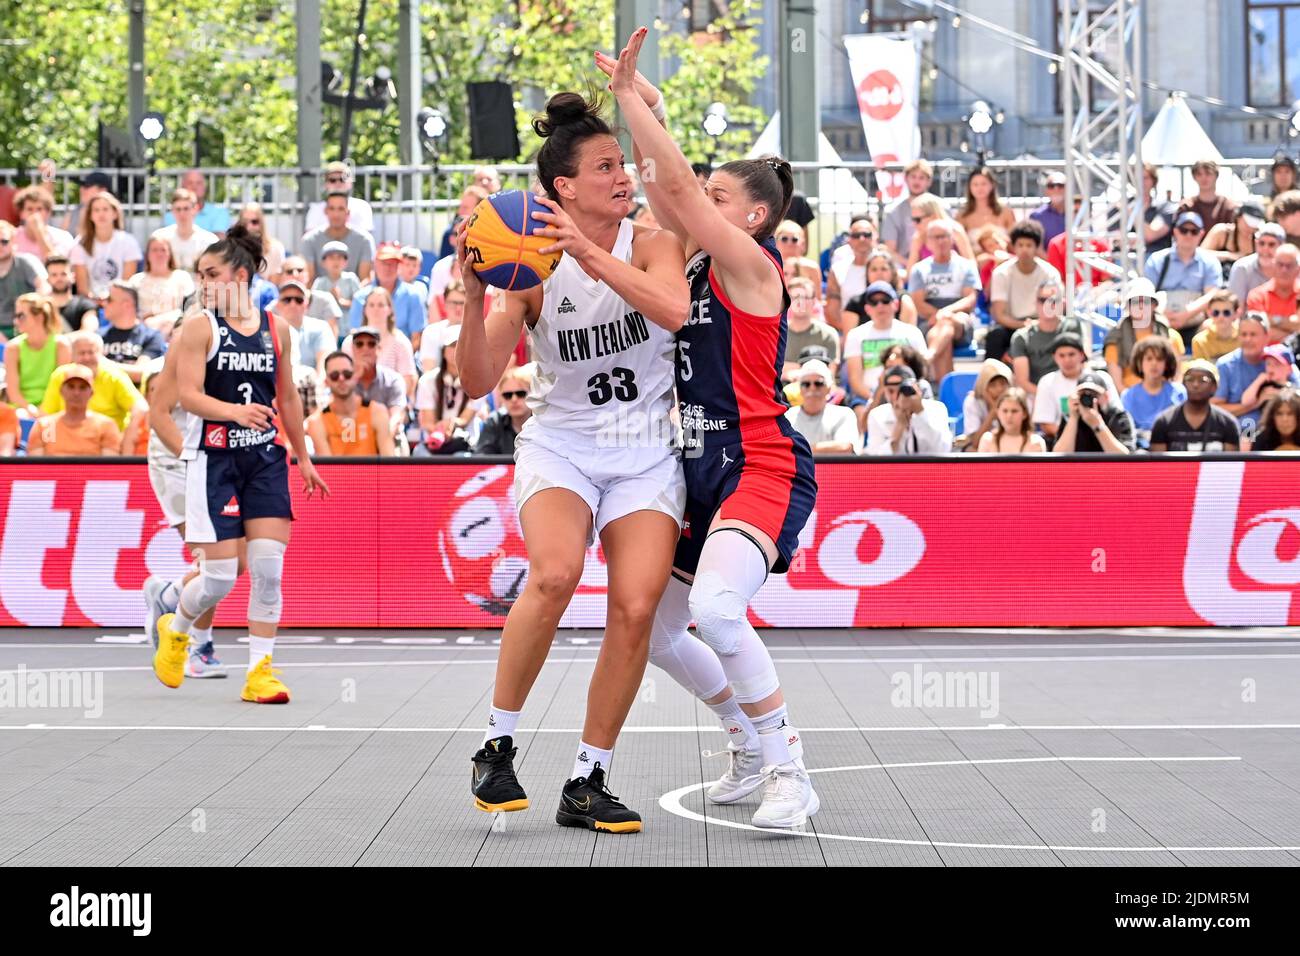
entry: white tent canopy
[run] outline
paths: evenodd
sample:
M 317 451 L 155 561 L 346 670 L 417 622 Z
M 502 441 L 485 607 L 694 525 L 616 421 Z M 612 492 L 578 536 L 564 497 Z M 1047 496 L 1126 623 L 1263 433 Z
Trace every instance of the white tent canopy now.
M 819 172 L 818 193 L 819 200 L 817 225 L 830 224 L 837 231 L 847 228 L 851 212 L 871 208 L 872 196 L 847 168 L 837 168 L 843 161 L 825 135 L 819 131 L 817 160 L 824 168 Z M 746 158 L 755 158 L 762 155 L 780 153 L 780 111 L 774 114 L 749 151 Z
M 1197 187 L 1190 174 L 1190 166 L 1199 160 L 1212 159 L 1221 162 L 1224 158 L 1189 107 L 1184 97 L 1174 92 L 1168 97 L 1142 139 L 1141 149 L 1143 162 L 1160 167 L 1183 167 L 1179 169 L 1161 168 L 1157 184 L 1157 194 L 1163 197 L 1171 194 L 1175 197 L 1196 194 Z M 1221 168 L 1218 186 L 1218 192 L 1236 200 L 1247 198 L 1250 190 L 1231 169 Z

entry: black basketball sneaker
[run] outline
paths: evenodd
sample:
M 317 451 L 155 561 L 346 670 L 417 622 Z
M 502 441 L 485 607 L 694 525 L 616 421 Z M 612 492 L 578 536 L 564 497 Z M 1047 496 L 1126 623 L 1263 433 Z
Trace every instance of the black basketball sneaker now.
M 605 773 L 598 760 L 588 777 L 580 777 L 566 782 L 562 791 L 560 806 L 556 816 L 556 822 L 561 825 L 615 833 L 641 832 L 642 826 L 640 816 L 623 805 L 605 786 Z
M 486 812 L 506 812 L 528 809 L 529 801 L 515 774 L 513 760 L 517 752 L 510 735 L 487 740 L 483 747 L 472 758 L 471 790 L 477 808 Z

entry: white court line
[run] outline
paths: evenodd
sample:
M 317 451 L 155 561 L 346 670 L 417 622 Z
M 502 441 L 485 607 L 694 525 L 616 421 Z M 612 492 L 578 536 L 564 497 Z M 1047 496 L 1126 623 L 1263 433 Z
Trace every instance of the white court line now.
M 1149 661 L 1264 660 L 1300 659 L 1298 654 L 1147 655 L 1050 656 L 1036 657 L 901 657 L 863 658 L 773 658 L 773 663 L 787 665 L 832 664 L 1044 663 L 1089 663 Z M 486 658 L 441 660 L 402 660 L 288 662 L 276 661 L 276 668 L 387 667 L 394 668 L 432 666 L 441 667 L 495 665 L 496 657 Z M 152 665 L 98 666 L 0 668 L 0 675 L 84 672 L 152 672 Z M 549 657 L 544 664 L 596 663 L 595 657 Z M 237 669 L 242 665 L 224 665 L 227 670 Z
M 951 725 L 800 727 L 801 733 L 947 733 L 951 732 L 1148 731 L 1251 730 L 1300 730 L 1300 723 L 1280 724 L 1188 724 L 1050 725 Z M 58 724 L 31 723 L 24 725 L 0 725 L 0 732 L 42 730 L 134 732 L 138 731 L 257 732 L 286 733 L 307 732 L 428 734 L 465 733 L 482 734 L 482 727 L 327 726 L 322 724 L 287 726 L 245 725 L 114 725 L 92 723 Z M 628 734 L 680 733 L 685 734 L 724 734 L 718 725 L 625 726 L 619 733 Z M 515 736 L 521 737 L 527 734 L 581 734 L 582 728 L 530 728 L 517 728 Z
M 706 782 L 686 786 L 666 793 L 659 800 L 660 807 L 668 812 L 692 821 L 765 834 L 891 845 L 952 848 L 1099 853 L 1202 852 L 1287 852 L 1300 850 L 1300 846 L 1243 846 L 1235 847 L 1213 846 L 1075 846 L 1032 844 L 1000 844 L 882 838 L 826 833 L 820 831 L 763 829 L 747 824 L 703 815 L 681 806 L 681 799 L 710 785 Z M 1156 763 L 1241 761 L 1237 756 L 1106 757 L 1089 756 L 1081 757 L 1051 756 L 1053 757 L 974 759 L 877 764 L 809 769 L 810 774 L 889 769 L 905 769 L 930 767 L 1013 764 L 1103 762 L 1151 762 Z
M 1038 650 L 1068 650 L 1080 648 L 1080 640 L 1058 643 L 941 644 L 863 645 L 847 643 L 822 645 L 777 645 L 773 649 L 780 653 L 799 651 L 838 652 L 929 651 Z M 466 647 L 495 652 L 500 639 L 465 645 L 458 644 L 446 645 L 445 639 L 427 639 L 440 642 L 432 644 L 418 643 L 413 639 L 333 638 L 329 642 L 300 644 L 285 640 L 283 646 L 301 650 L 364 650 L 417 647 L 431 652 L 442 651 L 463 652 Z M 1121 643 L 1084 643 L 1082 649 L 1201 649 L 1239 647 L 1279 647 L 1300 646 L 1300 640 L 1289 638 L 1260 638 L 1252 640 L 1214 640 L 1210 646 L 1205 642 L 1167 642 L 1159 640 L 1137 640 Z M 138 639 L 89 643 L 60 641 L 11 643 L 0 641 L 0 652 L 10 648 L 81 648 L 138 649 L 147 642 L 143 634 Z M 562 649 L 580 650 L 598 649 L 602 642 L 595 639 L 567 639 L 559 643 Z M 218 639 L 215 647 L 232 649 L 246 646 L 246 638 L 233 643 Z

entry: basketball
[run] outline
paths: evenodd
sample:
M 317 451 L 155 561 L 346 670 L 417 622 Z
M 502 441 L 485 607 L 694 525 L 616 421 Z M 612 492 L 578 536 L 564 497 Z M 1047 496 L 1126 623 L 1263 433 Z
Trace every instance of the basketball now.
M 474 271 L 488 284 L 502 290 L 522 290 L 538 285 L 551 275 L 560 262 L 561 252 L 543 256 L 539 250 L 553 243 L 554 239 L 534 235 L 536 230 L 545 227 L 545 223 L 532 218 L 532 212 L 550 212 L 529 191 L 511 190 L 498 193 L 480 201 L 468 219 L 465 244 L 474 259 Z

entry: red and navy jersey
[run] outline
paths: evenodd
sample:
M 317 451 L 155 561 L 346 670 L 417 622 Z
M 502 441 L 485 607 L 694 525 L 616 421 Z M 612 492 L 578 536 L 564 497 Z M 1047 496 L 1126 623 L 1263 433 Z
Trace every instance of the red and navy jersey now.
M 274 316 L 261 309 L 258 330 L 250 335 L 242 334 L 221 318 L 209 312 L 211 339 L 205 369 L 204 391 L 207 395 L 232 404 L 258 404 L 276 408 L 276 381 L 281 352 Z M 239 451 L 258 448 L 271 444 L 282 444 L 277 416 L 265 432 L 246 428 L 232 421 L 203 421 L 199 446 L 208 451 Z
M 759 243 L 783 282 L 782 305 L 779 314 L 759 317 L 740 310 L 729 299 L 714 275 L 710 256 L 700 250 L 686 266 L 691 293 L 691 309 L 686 322 L 677 335 L 676 387 L 686 448 L 731 443 L 759 430 L 768 430 L 790 407 L 783 394 L 781 378 L 787 335 L 786 312 L 791 299 L 785 289 L 781 260 L 773 237 Z

